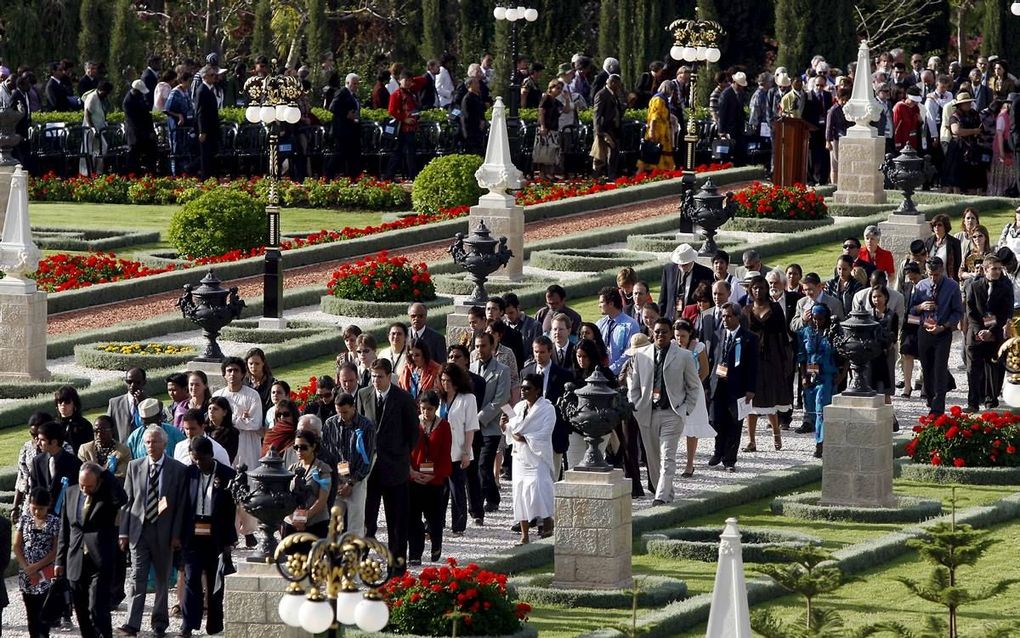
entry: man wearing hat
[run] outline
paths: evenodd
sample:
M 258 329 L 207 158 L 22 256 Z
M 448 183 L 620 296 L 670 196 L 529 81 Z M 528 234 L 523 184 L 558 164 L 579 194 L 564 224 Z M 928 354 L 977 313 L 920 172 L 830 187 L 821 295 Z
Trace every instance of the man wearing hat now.
M 131 84 L 131 88 L 123 100 L 122 107 L 124 114 L 124 126 L 125 140 L 129 148 L 128 163 L 130 172 L 141 173 L 154 169 L 155 137 L 151 108 L 145 100 L 150 91 L 142 80 L 138 79 Z
M 125 442 L 126 447 L 130 450 L 132 458 L 136 459 L 144 456 L 146 452 L 143 439 L 146 428 L 150 426 L 158 427 L 165 431 L 171 454 L 177 445 L 188 438 L 181 430 L 169 423 L 163 421 L 162 405 L 156 398 L 147 398 L 138 403 L 138 410 L 141 420 L 142 426 L 133 430 Z
M 731 84 L 721 93 L 719 101 L 719 132 L 722 137 L 731 141 L 730 156 L 735 166 L 741 166 L 746 163 L 747 143 L 746 136 L 747 116 L 744 108 L 747 80 L 745 72 L 738 72 L 733 74 Z
M 663 316 L 673 320 L 678 316 L 677 311 L 678 304 L 681 308 L 694 302 L 693 296 L 698 284 L 703 281 L 711 284 L 714 277 L 711 269 L 697 262 L 697 251 L 688 244 L 680 244 L 673 252 L 670 257 L 670 263 L 663 268 L 658 305 Z

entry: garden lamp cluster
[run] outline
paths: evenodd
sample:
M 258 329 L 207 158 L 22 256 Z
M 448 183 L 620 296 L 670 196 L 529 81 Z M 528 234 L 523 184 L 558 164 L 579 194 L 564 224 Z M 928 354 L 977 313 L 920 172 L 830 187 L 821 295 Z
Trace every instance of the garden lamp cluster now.
M 260 123 L 269 125 L 275 122 L 297 123 L 301 117 L 300 109 L 296 105 L 296 101 L 303 93 L 303 89 L 298 79 L 291 76 L 278 75 L 264 77 L 253 76 L 245 82 L 243 90 L 249 99 L 249 104 L 244 113 L 247 121 L 254 124 Z
M 511 60 L 509 78 L 509 89 L 510 93 L 508 98 L 510 110 L 509 117 L 516 119 L 519 113 L 521 88 L 516 71 L 518 58 L 517 54 L 518 24 L 529 22 L 535 22 L 538 18 L 538 9 L 522 6 L 510 7 L 496 6 L 493 11 L 494 18 L 498 21 L 506 20 L 510 23 L 510 49 Z
M 392 575 L 394 559 L 387 547 L 374 539 L 366 539 L 351 533 L 342 533 L 344 511 L 337 506 L 332 508 L 328 534 L 325 540 L 303 532 L 286 536 L 275 551 L 277 571 L 290 583 L 278 606 L 279 617 L 286 625 L 303 629 L 311 634 L 323 633 L 336 625 L 356 626 L 363 632 L 379 632 L 389 623 L 389 609 L 378 590 Z M 369 589 L 363 593 L 358 587 L 359 582 Z
M 496 6 L 493 11 L 493 16 L 498 20 L 506 20 L 510 22 L 514 22 L 522 19 L 528 22 L 533 22 L 537 20 L 538 16 L 538 11 L 533 8 L 527 8 L 523 6 L 513 7 L 508 7 Z
M 1010 12 L 1015 16 L 1020 16 L 1020 1 L 1014 1 L 1010 6 Z

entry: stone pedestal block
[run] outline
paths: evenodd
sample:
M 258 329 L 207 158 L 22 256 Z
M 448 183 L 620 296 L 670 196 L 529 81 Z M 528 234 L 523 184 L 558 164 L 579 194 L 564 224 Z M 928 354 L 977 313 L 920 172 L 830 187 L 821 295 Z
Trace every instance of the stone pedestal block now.
M 206 375 L 210 392 L 214 392 L 225 387 L 225 382 L 222 371 L 221 362 L 215 362 L 197 361 L 193 360 L 186 363 L 183 369 L 190 371 L 202 370 Z
M 893 507 L 896 502 L 892 492 L 893 472 L 892 430 L 894 413 L 893 406 L 885 404 L 883 396 L 867 397 L 853 397 L 838 395 L 824 410 L 824 449 L 822 471 L 822 493 L 821 504 L 872 507 Z
M 19 380 L 47 380 L 51 375 L 46 367 L 47 353 L 47 294 L 41 290 L 30 294 L 0 294 L 0 381 L 15 382 Z
M 833 199 L 840 204 L 881 204 L 886 202 L 886 195 L 884 189 L 884 175 L 878 170 L 884 159 L 885 149 L 884 137 L 858 137 L 849 135 L 840 139 L 839 146 L 838 187 Z
M 895 257 L 896 277 L 900 275 L 899 270 L 902 261 L 902 257 L 909 254 L 909 244 L 916 239 L 925 239 L 930 236 L 932 232 L 924 214 L 908 215 L 903 215 L 892 213 L 888 220 L 880 223 L 879 228 L 882 233 L 881 246 L 892 252 Z
M 224 609 L 225 631 L 225 638 L 302 638 L 308 634 L 301 629 L 289 627 L 283 623 L 278 614 L 278 605 L 288 583 L 279 574 L 274 566 L 257 563 L 236 562 L 237 573 L 225 577 Z
M 468 323 L 468 311 L 472 305 L 464 303 L 465 297 L 455 298 L 454 311 L 447 316 L 446 340 L 448 345 L 452 345 L 462 343 L 468 345 L 469 350 L 473 348 L 473 344 L 468 343 L 472 335 L 472 331 Z
M 513 197 L 490 193 L 479 198 L 479 204 L 470 208 L 467 234 L 470 234 L 480 221 L 484 220 L 493 238 L 506 237 L 508 246 L 513 254 L 506 267 L 498 270 L 488 278 L 515 281 L 523 280 L 524 230 L 524 216 L 523 207 L 515 205 Z
M 552 587 L 595 589 L 628 588 L 632 586 L 631 549 L 632 545 L 632 511 L 629 480 L 625 479 L 622 469 L 609 472 L 591 472 L 568 470 L 563 481 L 556 483 L 555 504 L 555 575 Z
M 6 217 L 8 203 L 10 195 L 11 180 L 16 166 L 0 166 L 0 232 L 2 232 Z

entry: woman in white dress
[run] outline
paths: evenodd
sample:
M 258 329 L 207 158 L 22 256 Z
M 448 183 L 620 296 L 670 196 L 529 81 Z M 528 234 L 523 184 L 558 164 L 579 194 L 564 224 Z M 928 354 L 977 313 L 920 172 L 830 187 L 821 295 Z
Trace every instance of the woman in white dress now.
M 529 521 L 536 518 L 542 519 L 542 538 L 553 535 L 554 487 L 552 479 L 553 458 L 552 435 L 556 422 L 556 410 L 552 403 L 542 396 L 542 376 L 535 374 L 526 375 L 521 385 L 522 400 L 513 408 L 514 416 L 502 415 L 501 424 L 508 442 L 513 446 L 512 496 L 514 517 L 520 523 L 521 535 L 520 544 L 527 544 L 529 540 Z
M 709 423 L 705 394 L 703 390 L 698 396 L 698 400 L 693 411 L 685 420 L 683 432 L 686 436 L 686 467 L 681 476 L 689 479 L 694 473 L 694 460 L 699 438 L 714 438 L 716 433 Z M 706 345 L 695 338 L 693 325 L 687 319 L 679 319 L 674 324 L 674 336 L 677 343 L 680 347 L 690 352 L 698 367 L 699 378 L 704 383 L 710 372 Z

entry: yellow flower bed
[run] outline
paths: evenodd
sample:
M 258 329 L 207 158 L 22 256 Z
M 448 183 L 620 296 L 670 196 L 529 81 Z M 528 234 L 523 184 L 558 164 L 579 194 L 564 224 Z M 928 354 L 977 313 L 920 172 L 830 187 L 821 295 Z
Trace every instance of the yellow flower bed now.
M 155 343 L 108 343 L 99 345 L 97 349 L 102 352 L 131 355 L 165 355 L 188 354 L 196 351 L 193 346 Z

